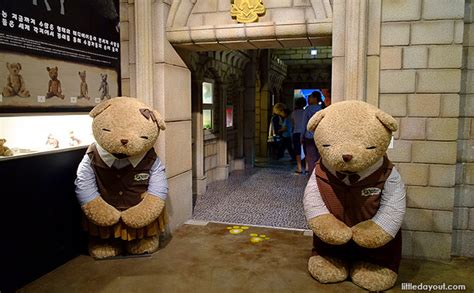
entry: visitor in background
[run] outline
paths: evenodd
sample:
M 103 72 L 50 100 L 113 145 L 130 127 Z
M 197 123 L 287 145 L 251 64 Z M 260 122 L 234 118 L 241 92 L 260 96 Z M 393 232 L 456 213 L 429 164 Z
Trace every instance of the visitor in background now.
M 281 150 L 281 157 L 285 156 L 284 155 L 285 150 L 288 150 L 289 153 L 292 161 L 295 161 L 295 154 L 292 143 L 292 132 L 293 127 L 292 126 L 290 114 L 290 110 L 288 108 L 284 108 L 283 113 L 284 113 L 283 118 L 283 124 L 281 130 L 282 141 Z
M 272 159 L 278 159 L 282 157 L 282 131 L 283 123 L 284 109 L 287 107 L 282 103 L 278 103 L 273 106 L 272 113 L 270 129 L 272 130 L 268 131 L 273 133 L 272 143 L 269 145 L 269 149 Z
M 302 168 L 303 163 L 302 159 L 302 146 L 301 142 L 304 131 L 305 126 L 304 121 L 304 108 L 306 105 L 306 98 L 302 97 L 297 99 L 296 98 L 294 111 L 292 112 L 291 117 L 293 128 L 292 138 L 293 144 L 293 148 L 295 153 L 295 157 L 297 165 L 296 173 L 304 173 L 303 166 Z
M 310 175 L 314 168 L 317 161 L 320 157 L 319 153 L 315 144 L 313 137 L 314 137 L 314 133 L 307 130 L 307 125 L 311 117 L 317 112 L 325 108 L 321 93 L 318 91 L 314 91 L 308 98 L 308 102 L 309 106 L 305 108 L 304 117 L 304 129 L 303 142 L 306 161 L 306 172 Z
M 325 88 L 327 89 L 323 89 L 321 90 L 323 97 L 324 95 L 324 103 L 325 107 L 328 107 L 331 103 L 331 93 L 330 89 L 329 89 Z

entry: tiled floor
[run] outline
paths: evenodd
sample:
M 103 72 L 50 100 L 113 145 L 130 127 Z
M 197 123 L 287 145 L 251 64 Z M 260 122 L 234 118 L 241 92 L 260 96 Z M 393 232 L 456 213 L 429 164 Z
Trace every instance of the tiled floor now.
M 206 194 L 198 198 L 194 210 L 193 219 L 230 223 L 241 223 L 251 225 L 306 229 L 306 220 L 304 216 L 302 200 L 307 180 L 306 176 L 295 173 L 287 157 L 278 161 L 260 159 L 257 163 L 255 168 L 232 172 L 227 180 L 214 182 L 209 184 Z
M 230 234 L 227 225 L 209 223 L 207 226 L 183 225 L 174 233 L 173 238 L 166 247 L 149 257 L 96 261 L 88 256 L 80 256 L 24 287 L 19 292 L 114 292 L 261 292 L 365 292 L 349 281 L 327 285 L 320 284 L 311 277 L 307 271 L 307 261 L 311 250 L 312 238 L 305 236 L 300 232 L 256 227 L 252 227 L 237 235 Z M 438 262 L 415 260 L 402 260 L 398 282 L 390 292 L 401 292 L 401 282 L 431 284 L 463 284 L 467 286 L 467 292 L 474 292 L 474 260 L 457 259 L 451 262 Z M 252 232 L 258 235 L 264 234 L 267 239 L 255 244 L 250 242 Z

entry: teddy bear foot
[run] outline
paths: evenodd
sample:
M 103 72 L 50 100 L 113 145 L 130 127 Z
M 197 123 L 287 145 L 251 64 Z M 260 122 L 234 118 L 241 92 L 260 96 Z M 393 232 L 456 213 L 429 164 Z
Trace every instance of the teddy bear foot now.
M 312 256 L 309 260 L 308 265 L 308 269 L 310 273 L 315 279 L 321 283 L 332 283 L 344 281 L 348 276 L 348 265 L 343 261 L 339 259 L 333 257 L 321 256 Z
M 91 238 L 89 241 L 89 253 L 93 258 L 98 259 L 103 259 L 116 256 L 120 254 L 122 250 L 122 245 L 120 240 L 112 239 L 103 239 Z
M 159 247 L 159 240 L 158 236 L 153 236 L 151 237 L 145 237 L 147 238 L 133 240 L 126 243 L 126 248 L 128 253 L 133 254 L 144 254 L 146 253 L 151 254 L 157 251 Z
M 394 286 L 397 279 L 397 274 L 393 271 L 385 267 L 365 262 L 358 262 L 353 265 L 351 272 L 351 276 L 353 283 L 361 287 L 370 291 L 383 291 L 389 289 Z

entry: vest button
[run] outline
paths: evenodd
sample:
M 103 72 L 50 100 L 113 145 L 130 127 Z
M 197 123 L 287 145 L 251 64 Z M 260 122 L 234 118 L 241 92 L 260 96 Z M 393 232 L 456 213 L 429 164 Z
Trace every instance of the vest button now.
M 119 195 L 123 195 L 123 192 L 121 191 L 119 191 Z

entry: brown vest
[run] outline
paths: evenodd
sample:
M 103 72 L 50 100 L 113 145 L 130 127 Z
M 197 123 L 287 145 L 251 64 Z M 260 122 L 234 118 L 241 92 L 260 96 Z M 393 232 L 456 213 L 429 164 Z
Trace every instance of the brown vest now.
M 102 198 L 111 205 L 120 210 L 124 210 L 136 205 L 142 200 L 141 195 L 148 190 L 149 176 L 150 170 L 156 160 L 157 156 L 153 148 L 149 150 L 145 156 L 135 168 L 131 164 L 121 169 L 117 169 L 114 167 L 108 167 L 101 158 L 95 144 L 91 144 L 88 149 L 87 152 L 91 160 L 91 164 L 95 174 L 98 188 Z
M 316 179 L 322 198 L 328 209 L 334 216 L 350 227 L 354 226 L 360 222 L 370 219 L 375 215 L 379 208 L 381 196 L 385 182 L 391 173 L 393 164 L 384 156 L 382 166 L 369 176 L 359 181 L 352 185 L 346 185 L 329 171 L 319 160 L 316 166 Z

